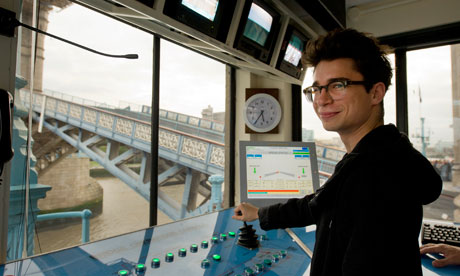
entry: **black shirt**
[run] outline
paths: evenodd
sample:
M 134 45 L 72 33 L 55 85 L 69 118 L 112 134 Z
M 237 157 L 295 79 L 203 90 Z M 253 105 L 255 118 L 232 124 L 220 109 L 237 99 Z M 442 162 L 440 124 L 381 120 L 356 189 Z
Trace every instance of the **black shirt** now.
M 290 199 L 286 204 L 278 204 L 259 209 L 259 219 L 261 228 L 265 230 L 290 227 L 299 227 L 313 224 L 317 225 L 315 246 L 311 266 L 311 276 L 328 275 L 422 275 L 418 240 L 423 214 L 422 205 L 430 203 L 437 199 L 442 189 L 442 182 L 440 177 L 426 158 L 413 148 L 408 138 L 392 125 L 385 125 L 376 128 L 362 138 L 351 153 L 345 155 L 337 165 L 333 174 L 326 183 L 313 194 L 300 199 Z

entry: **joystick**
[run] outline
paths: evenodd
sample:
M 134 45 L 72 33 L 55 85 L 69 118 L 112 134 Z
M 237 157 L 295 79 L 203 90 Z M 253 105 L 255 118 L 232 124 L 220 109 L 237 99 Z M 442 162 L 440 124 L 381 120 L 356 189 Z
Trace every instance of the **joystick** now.
M 238 241 L 237 244 L 238 244 L 249 249 L 254 249 L 258 247 L 259 245 L 258 236 L 259 235 L 255 234 L 256 230 L 252 228 L 252 225 L 247 225 L 246 221 L 245 223 L 244 221 L 244 226 L 238 229 L 240 230 Z M 241 212 L 238 213 L 241 215 Z

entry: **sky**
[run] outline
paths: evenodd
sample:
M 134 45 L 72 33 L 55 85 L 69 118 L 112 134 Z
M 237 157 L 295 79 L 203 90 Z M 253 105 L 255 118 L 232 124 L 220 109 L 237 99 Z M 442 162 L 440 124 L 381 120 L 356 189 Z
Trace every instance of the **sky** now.
M 113 54 L 138 54 L 140 59 L 118 59 L 101 56 L 67 44 L 49 37 L 45 38 L 45 55 L 43 87 L 47 89 L 116 106 L 123 106 L 130 102 L 139 105 L 151 105 L 153 42 L 152 35 L 102 15 L 73 3 L 70 7 L 52 12 L 49 16 L 48 32 L 101 52 Z M 201 110 L 211 104 L 215 112 L 225 111 L 225 65 L 161 39 L 160 98 L 160 107 L 166 109 L 201 117 Z
M 128 104 L 151 105 L 153 36 L 147 33 L 75 4 L 63 10 L 56 10 L 50 13 L 49 18 L 48 32 L 102 52 L 114 54 L 138 54 L 140 58 L 136 60 L 110 58 L 97 55 L 48 37 L 45 38 L 45 58 L 43 86 L 45 90 L 51 90 L 83 98 L 116 106 L 124 106 Z M 211 105 L 215 112 L 225 111 L 225 65 L 161 39 L 160 108 L 200 117 L 202 109 Z M 453 141 L 452 114 L 450 47 L 446 46 L 424 50 L 408 52 L 408 78 L 410 139 L 417 143 L 416 135 L 421 133 L 420 117 L 425 117 L 425 134 L 430 136 L 432 145 L 438 141 Z M 310 103 L 303 99 L 302 128 L 315 130 L 315 138 L 320 139 L 339 137 L 334 133 L 324 131 Z M 385 123 L 395 123 L 395 94 L 394 81 L 385 98 Z M 302 87 L 310 86 L 313 81 L 309 71 Z M 421 92 L 422 102 L 419 98 L 419 86 Z M 390 59 L 394 64 L 394 57 L 390 55 Z

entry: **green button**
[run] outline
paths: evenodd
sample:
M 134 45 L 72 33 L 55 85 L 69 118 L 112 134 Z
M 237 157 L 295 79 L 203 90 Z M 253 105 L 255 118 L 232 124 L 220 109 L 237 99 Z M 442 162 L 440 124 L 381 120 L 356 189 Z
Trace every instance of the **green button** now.
M 214 254 L 213 256 L 213 260 L 218 261 L 222 260 L 221 259 L 221 256 L 217 254 Z
M 143 264 L 137 264 L 135 270 L 137 273 L 141 273 L 145 271 L 145 265 Z
M 228 233 L 230 237 L 234 237 L 235 236 L 235 232 L 230 232 L 232 231 L 228 232 Z
M 254 274 L 254 270 L 253 270 L 250 268 L 245 268 L 244 272 L 245 270 L 245 275 L 248 276 L 253 276 Z
M 195 253 L 198 251 L 198 245 L 196 244 L 192 244 L 190 247 L 190 252 Z
M 201 266 L 203 268 L 208 268 L 210 265 L 209 260 L 205 259 L 203 261 L 202 259 Z
M 179 249 L 178 253 L 179 257 L 185 257 L 186 256 L 186 252 L 187 252 L 185 248 L 180 248 L 182 249 Z
M 151 264 L 153 268 L 159 268 L 160 264 L 160 259 L 156 258 L 153 258 L 152 260 L 152 264 Z
M 287 256 L 287 251 L 285 250 L 280 250 L 280 253 L 279 251 L 281 258 L 283 258 Z
M 270 259 L 264 259 L 264 264 L 267 266 L 271 266 L 272 262 Z
M 120 270 L 118 273 L 119 276 L 121 276 L 128 275 L 128 271 L 126 270 Z
M 174 254 L 172 253 L 167 253 L 165 257 L 165 261 L 168 262 L 173 262 L 174 260 Z

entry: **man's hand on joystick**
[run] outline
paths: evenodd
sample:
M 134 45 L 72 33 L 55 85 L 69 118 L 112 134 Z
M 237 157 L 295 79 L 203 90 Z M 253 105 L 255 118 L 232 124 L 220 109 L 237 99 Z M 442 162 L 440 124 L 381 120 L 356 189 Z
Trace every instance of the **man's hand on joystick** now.
M 231 217 L 234 219 L 247 222 L 253 221 L 258 219 L 258 212 L 259 208 L 251 204 L 247 203 L 240 203 L 234 210 L 234 215 Z
M 242 212 L 240 211 L 238 211 L 237 214 L 238 216 L 242 216 Z M 244 226 L 247 227 L 249 226 L 247 224 L 246 221 L 242 221 L 244 222 Z

